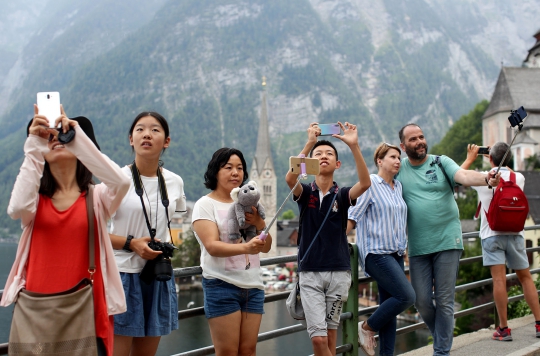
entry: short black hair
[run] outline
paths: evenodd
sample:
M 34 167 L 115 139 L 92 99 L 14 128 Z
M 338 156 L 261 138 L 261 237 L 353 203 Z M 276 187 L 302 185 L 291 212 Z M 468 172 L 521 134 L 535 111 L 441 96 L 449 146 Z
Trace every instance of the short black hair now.
M 337 160 L 339 160 L 338 153 L 337 149 L 336 148 L 330 141 L 326 140 L 321 140 L 317 141 L 311 150 L 309 156 L 312 157 L 313 152 L 317 147 L 322 146 L 329 146 L 335 151 L 336 159 Z
M 222 167 L 226 165 L 232 155 L 237 155 L 240 159 L 244 169 L 243 180 L 241 186 L 248 180 L 247 164 L 241 151 L 235 148 L 223 147 L 214 152 L 211 159 L 208 164 L 207 169 L 204 175 L 205 187 L 211 190 L 215 190 L 217 187 L 217 176 L 219 171 Z
M 399 134 L 400 143 L 404 143 L 403 138 L 404 140 L 404 135 L 403 133 L 405 128 L 411 126 L 416 126 L 421 129 L 421 127 L 417 124 L 413 123 L 409 123 L 405 125 L 399 130 L 398 136 Z
M 129 130 L 128 137 L 128 138 L 132 136 L 135 126 L 138 122 L 141 119 L 148 116 L 155 118 L 163 128 L 165 134 L 165 138 L 169 138 L 169 128 L 167 120 L 160 114 L 156 112 L 148 111 L 144 111 L 146 112 L 142 112 L 136 116 L 131 125 Z M 163 148 L 162 153 L 166 150 Z M 132 151 L 134 151 L 134 147 L 132 147 Z
M 490 153 L 489 153 L 493 161 L 494 165 L 499 166 L 509 146 L 506 143 L 502 142 L 496 142 L 490 149 Z M 507 166 L 509 165 L 512 158 L 512 153 L 513 152 L 509 151 L 502 165 L 503 166 Z

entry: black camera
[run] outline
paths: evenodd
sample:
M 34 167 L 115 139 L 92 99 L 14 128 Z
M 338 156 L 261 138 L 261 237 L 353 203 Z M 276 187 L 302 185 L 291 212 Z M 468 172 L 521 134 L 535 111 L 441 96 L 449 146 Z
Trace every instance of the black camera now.
M 173 245 L 169 243 L 157 241 L 155 240 L 151 240 L 148 244 L 148 245 L 152 250 L 156 251 L 160 251 L 163 253 L 156 258 L 160 257 L 169 259 L 173 257 L 173 253 L 177 248 Z
M 523 120 L 527 117 L 527 113 L 522 105 L 521 107 L 516 110 L 512 110 L 510 115 L 508 119 L 511 125 L 511 127 L 519 126 L 520 131 L 521 129 Z
M 173 270 L 170 258 L 172 258 L 174 250 L 177 249 L 174 245 L 164 242 L 160 242 L 152 239 L 147 245 L 154 251 L 161 251 L 162 253 L 152 260 L 147 261 L 147 262 L 140 274 L 140 279 L 147 284 L 150 284 L 154 279 L 160 281 L 167 281 L 171 279 L 173 275 Z

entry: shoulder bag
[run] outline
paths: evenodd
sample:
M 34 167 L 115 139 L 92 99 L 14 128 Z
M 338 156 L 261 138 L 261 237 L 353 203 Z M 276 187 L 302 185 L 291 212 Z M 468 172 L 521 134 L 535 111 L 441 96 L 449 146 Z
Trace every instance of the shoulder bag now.
M 37 293 L 24 290 L 20 291 L 14 309 L 9 339 L 8 355 L 20 356 L 47 355 L 98 356 L 94 314 L 93 291 L 92 292 L 93 276 L 95 271 L 94 248 L 94 221 L 93 198 L 93 185 L 90 184 L 86 200 L 88 223 L 89 257 L 89 278 L 82 279 L 77 285 L 66 291 L 50 294 Z

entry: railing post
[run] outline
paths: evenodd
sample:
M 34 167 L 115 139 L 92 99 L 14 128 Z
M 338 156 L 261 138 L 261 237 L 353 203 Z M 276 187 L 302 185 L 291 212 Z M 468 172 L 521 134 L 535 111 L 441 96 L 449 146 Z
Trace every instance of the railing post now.
M 352 350 L 344 353 L 343 354 L 347 356 L 358 356 L 358 247 L 354 244 L 349 244 L 351 271 L 351 279 L 352 281 L 348 296 L 348 299 L 344 306 L 343 312 L 349 312 L 352 314 L 352 318 L 343 321 L 343 344 L 352 344 Z

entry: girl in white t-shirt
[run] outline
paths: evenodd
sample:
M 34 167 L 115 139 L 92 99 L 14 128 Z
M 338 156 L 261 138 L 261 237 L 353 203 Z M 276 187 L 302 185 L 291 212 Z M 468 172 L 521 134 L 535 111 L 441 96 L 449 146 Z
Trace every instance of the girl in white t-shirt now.
M 192 226 L 201 248 L 201 266 L 203 270 L 203 282 L 205 314 L 209 322 L 212 340 L 217 354 L 255 354 L 258 333 L 263 313 L 264 289 L 260 271 L 259 252 L 268 253 L 273 239 L 270 235 L 263 241 L 256 237 L 248 241 L 231 241 L 228 237 L 227 213 L 234 200 L 229 196 L 233 188 L 240 187 L 248 178 L 245 159 L 239 150 L 232 148 L 221 148 L 214 153 L 205 174 L 205 186 L 213 191 L 197 201 L 193 209 Z M 265 228 L 265 223 L 254 206 L 252 214 L 246 212 L 246 223 L 256 226 L 258 234 Z
M 182 178 L 160 166 L 160 155 L 170 144 L 169 129 L 166 119 L 157 112 L 143 112 L 134 119 L 129 132 L 129 140 L 135 154 L 134 163 L 121 169 L 130 179 L 131 184 L 129 190 L 112 219 L 110 235 L 127 302 L 127 311 L 114 317 L 114 356 L 139 356 L 155 355 L 161 337 L 178 328 L 178 308 L 174 277 L 166 281 L 154 278 L 154 273 L 149 273 L 149 279 L 139 277 L 143 268 L 162 253 L 149 247 L 151 235 L 162 242 L 170 242 L 169 221 L 175 212 L 185 212 L 185 199 Z M 166 191 L 169 203 L 166 209 L 161 194 Z M 133 176 L 142 190 L 141 197 L 137 194 Z

